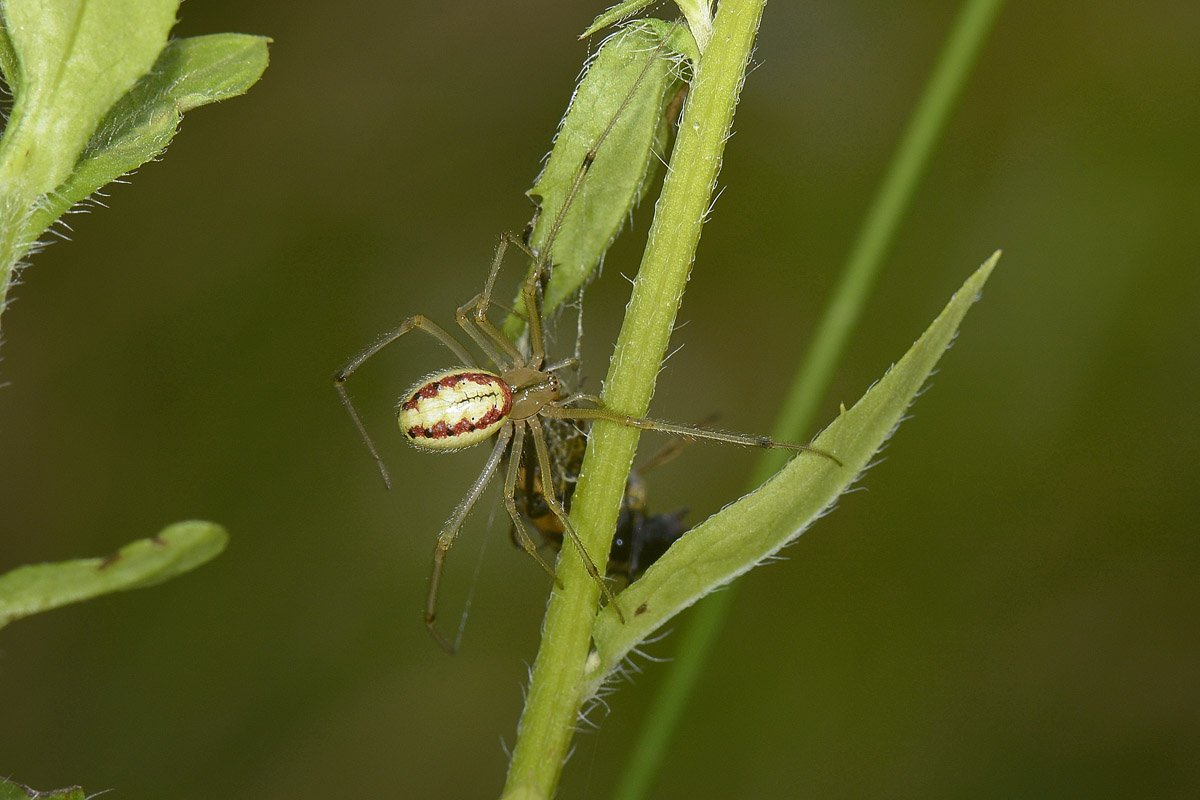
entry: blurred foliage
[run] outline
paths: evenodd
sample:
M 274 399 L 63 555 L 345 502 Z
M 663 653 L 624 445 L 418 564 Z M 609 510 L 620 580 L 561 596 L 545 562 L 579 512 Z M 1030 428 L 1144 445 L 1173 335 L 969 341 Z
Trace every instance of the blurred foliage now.
M 83 790 L 78 787 L 74 787 L 46 792 L 37 791 L 16 783 L 0 778 L 0 800 L 86 800 L 86 796 Z
M 167 42 L 180 0 L 104 0 L 83 5 L 71 2 L 39 3 L 28 0 L 8 0 L 0 6 L 0 68 L 13 101 L 0 137 L 0 312 L 3 308 L 15 271 L 48 228 L 70 208 L 90 198 L 99 189 L 160 155 L 176 132 L 184 111 L 244 93 L 260 77 L 268 61 L 266 38 L 234 34 L 211 35 Z
M 192 570 L 220 554 L 227 544 L 228 536 L 220 526 L 203 521 L 186 521 L 168 526 L 153 537 L 134 541 L 109 556 L 29 565 L 18 567 L 0 576 L 0 627 L 21 618 L 108 593 L 154 586 Z
M 111 0 L 82 7 L 67 3 L 37 4 L 22 0 L 0 3 L 0 68 L 14 100 L 0 139 L 0 313 L 16 269 L 64 212 L 91 197 L 97 190 L 160 155 L 175 134 L 185 111 L 243 93 L 259 79 L 267 64 L 267 41 L 261 37 L 227 34 L 167 41 L 179 0 Z M 15 619 L 110 592 L 155 585 L 196 567 L 216 556 L 226 546 L 227 534 L 218 525 L 195 521 L 168 526 L 153 538 L 131 542 L 109 557 L 27 565 L 0 575 L 0 627 Z
M 42 251 L 8 307 L 0 381 L 0 567 L 112 550 L 128 536 L 188 515 L 225 521 L 238 545 L 192 579 L 77 606 L 2 631 L 3 708 L 2 771 L 30 785 L 113 787 L 129 797 L 252 798 L 378 793 L 401 776 L 411 796 L 494 796 L 507 762 L 496 736 L 510 743 L 549 582 L 482 509 L 464 534 L 446 575 L 446 609 L 474 594 L 462 651 L 451 660 L 430 642 L 420 618 L 435 531 L 478 469 L 481 452 L 434 458 L 383 442 L 398 488 L 385 494 L 329 383 L 332 372 L 377 333 L 418 311 L 449 325 L 453 308 L 479 288 L 498 234 L 525 223 L 530 188 L 588 46 L 573 39 L 597 11 L 568 5 L 416 7 L 365 1 L 330 15 L 307 3 L 185 3 L 177 36 L 223 29 L 271 31 L 277 60 L 254 100 L 190 119 L 165 162 L 147 166 L 94 213 L 71 218 L 75 242 Z M 1194 422 L 1200 294 L 1191 230 L 1200 205 L 1200 75 L 1192 7 L 1164 2 L 1128 9 L 1009 4 L 916 201 L 822 418 L 862 393 L 936 313 L 968 264 L 1001 245 L 1006 257 L 961 341 L 860 492 L 748 582 L 657 789 L 657 797 L 795 796 L 1190 796 L 1200 790 L 1193 749 L 1200 732 L 1197 509 L 1193 497 L 1200 432 Z M 788 379 L 774 370 L 802 346 L 958 3 L 770 4 L 720 179 L 725 189 L 704 232 L 679 331 L 651 411 L 689 421 L 720 411 L 722 426 L 754 431 L 767 427 Z M 606 797 L 659 671 L 650 663 L 635 684 L 621 686 L 600 733 L 580 736 L 562 796 Z M 651 478 L 654 509 L 688 506 L 699 519 L 736 497 L 752 457 L 699 445 Z M 585 371 L 597 389 L 648 218 L 643 208 L 586 297 Z M 413 344 L 355 386 L 369 423 L 384 439 L 396 393 L 443 358 L 437 347 Z M 565 315 L 560 346 L 569 348 L 575 321 Z M 647 652 L 669 658 L 670 636 Z

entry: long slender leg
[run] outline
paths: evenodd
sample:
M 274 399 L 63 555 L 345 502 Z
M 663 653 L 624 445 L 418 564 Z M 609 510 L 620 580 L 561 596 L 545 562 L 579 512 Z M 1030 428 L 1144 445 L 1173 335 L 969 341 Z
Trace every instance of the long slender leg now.
M 642 84 L 660 53 L 665 49 L 675 30 L 682 23 L 678 20 L 663 37 L 661 42 L 651 54 L 630 90 L 602 133 L 598 136 L 591 148 L 584 156 L 579 169 L 550 231 L 542 248 L 543 257 L 535 260 L 537 269 L 544 268 L 548 263 L 554 242 L 564 223 L 567 209 L 569 209 L 582 186 L 589 170 L 596 159 L 599 149 L 607 139 L 637 92 L 638 87 Z
M 681 454 L 688 445 L 695 441 L 680 437 L 668 441 L 664 446 L 636 467 L 637 471 L 644 474 L 673 460 Z M 711 414 L 697 424 L 703 430 L 715 422 L 718 415 Z
M 682 23 L 676 22 L 651 54 L 622 103 L 584 157 L 543 245 L 537 253 L 533 252 L 521 238 L 511 233 L 504 234 L 498 248 L 483 292 L 459 309 L 459 321 L 477 343 L 486 350 L 491 351 L 473 331 L 464 324 L 467 312 L 471 312 L 474 321 L 481 331 L 496 342 L 513 360 L 514 367 L 523 360 L 515 348 L 485 316 L 488 308 L 505 251 L 509 245 L 515 246 L 534 262 L 525 285 L 526 313 L 529 327 L 532 358 L 527 365 L 539 370 L 545 358 L 544 333 L 541 329 L 540 317 L 528 295 L 531 291 L 535 292 L 542 273 L 550 269 L 554 243 L 597 155 L 599 150 L 610 135 L 659 55 L 666 48 L 675 29 Z
M 511 366 L 523 361 L 519 352 L 511 342 L 501 346 L 506 354 L 502 355 L 477 322 L 476 309 L 482 295 L 477 295 L 471 300 L 457 309 L 456 320 L 459 325 L 486 354 L 502 373 Z
M 777 442 L 768 437 L 723 431 L 715 431 L 652 419 L 629 416 L 601 408 L 568 408 L 556 405 L 546 405 L 541 413 L 549 418 L 605 420 L 628 427 L 644 430 L 650 430 L 688 438 L 706 439 L 746 447 L 779 448 L 812 453 L 830 459 L 842 467 L 842 462 L 830 453 L 813 447 L 791 443 Z
M 481 294 L 484 299 L 484 312 L 492 302 L 492 296 L 497 278 L 502 265 L 502 258 L 496 257 L 493 262 L 484 289 Z M 521 237 L 511 232 L 507 232 L 502 235 L 502 247 L 513 246 L 520 250 L 525 255 L 532 260 L 537 260 L 537 255 L 526 244 Z
M 516 246 L 528 255 L 532 256 L 531 252 L 519 238 L 511 233 L 504 233 L 495 253 L 483 291 L 458 309 L 456 317 L 458 323 L 501 369 L 505 369 L 505 361 L 498 355 L 501 349 L 514 366 L 524 361 L 521 352 L 488 319 L 486 315 L 497 278 L 509 245 Z
M 538 292 L 543 266 L 539 264 L 529 272 L 522 288 L 527 318 L 527 322 L 531 356 L 528 366 L 537 369 L 541 369 L 545 359 L 546 348 L 538 298 Z
M 464 366 L 476 366 L 475 360 L 471 355 L 456 339 L 435 323 L 422 315 L 415 315 L 406 319 L 395 329 L 381 336 L 376 342 L 356 356 L 334 375 L 334 384 L 345 407 L 372 456 L 376 462 L 387 488 L 391 488 L 390 478 L 382 459 L 372 441 L 345 388 L 346 381 L 365 362 L 385 347 L 414 329 L 424 331 L 435 338 L 453 352 L 461 361 Z
M 572 524 L 566 511 L 555 494 L 552 476 L 553 474 L 544 432 L 539 419 L 535 415 L 527 420 L 537 453 L 542 478 L 543 496 L 547 505 L 562 523 L 565 535 L 569 538 L 579 554 L 588 573 L 600 588 L 608 603 L 614 608 L 622 623 L 626 620 L 610 589 L 599 572 L 594 562 L 586 550 Z
M 506 507 L 513 522 L 518 544 L 542 566 L 560 588 L 562 585 L 553 568 L 542 556 L 529 534 L 525 524 L 518 511 L 515 500 L 515 492 L 518 474 L 520 469 L 524 443 L 525 427 L 522 423 L 516 423 L 503 494 Z M 543 487 L 547 486 L 543 476 Z M 532 469 L 528 472 L 532 476 Z
M 513 424 L 506 424 L 497 435 L 495 446 L 482 471 L 439 534 L 435 549 L 425 616 L 425 622 L 435 640 L 449 653 L 453 654 L 456 648 L 441 634 L 436 625 L 436 609 L 442 571 L 446 554 L 453 544 L 467 516 L 495 474 L 512 436 Z
M 524 291 L 533 357 L 528 365 L 540 370 L 545 356 L 544 333 L 541 329 L 540 318 L 529 293 L 536 293 L 536 287 L 541 275 L 550 265 L 554 243 L 565 221 L 567 213 L 583 184 L 600 148 L 607 139 L 649 72 L 659 53 L 665 49 L 674 30 L 680 23 L 676 22 L 651 55 L 623 102 L 582 160 L 579 169 L 543 246 L 536 254 L 518 237 L 511 233 L 504 234 L 498 248 L 483 292 L 459 310 L 459 321 L 462 326 L 465 313 L 473 307 L 473 318 L 477 326 L 511 356 L 515 365 L 521 360 L 513 345 L 486 319 L 486 313 L 505 251 L 510 244 L 522 250 L 534 263 L 526 282 Z M 490 350 L 468 327 L 468 333 L 486 350 Z
M 580 402 L 589 402 L 599 408 L 603 408 L 603 404 L 598 396 L 586 393 L 577 392 L 559 401 L 558 405 L 564 407 L 571 406 L 575 403 Z
M 576 357 L 570 357 L 553 363 L 544 367 L 541 371 L 548 372 L 554 372 L 565 369 L 578 369 L 580 365 L 580 360 Z

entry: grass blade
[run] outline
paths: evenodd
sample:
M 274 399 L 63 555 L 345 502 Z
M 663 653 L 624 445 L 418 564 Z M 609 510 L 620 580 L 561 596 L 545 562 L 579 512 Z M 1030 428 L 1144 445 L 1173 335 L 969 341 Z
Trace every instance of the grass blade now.
M 815 335 L 810 351 L 798 370 L 772 435 L 780 440 L 799 440 L 811 426 L 817 405 L 827 391 L 835 367 L 867 301 L 887 251 L 928 164 L 931 155 L 1002 6 L 1004 0 L 966 0 L 960 12 L 861 227 L 832 300 Z M 642 731 L 630 750 L 631 756 L 614 796 L 618 800 L 638 800 L 645 797 L 687 703 L 736 596 L 736 584 L 701 604 L 681 634 L 679 652 L 648 711 Z M 779 467 L 779 455 L 765 453 L 749 484 L 752 489 Z

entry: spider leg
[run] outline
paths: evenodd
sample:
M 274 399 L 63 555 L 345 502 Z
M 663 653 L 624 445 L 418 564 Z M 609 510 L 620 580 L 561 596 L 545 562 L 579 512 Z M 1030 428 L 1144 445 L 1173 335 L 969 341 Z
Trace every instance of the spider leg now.
M 558 587 L 562 589 L 562 583 L 551 566 L 538 551 L 517 509 L 515 499 L 515 491 L 524 443 L 525 428 L 524 424 L 516 423 L 503 494 L 505 505 L 513 522 L 518 544 L 544 568 Z
M 377 464 L 386 486 L 391 489 L 390 478 L 385 466 L 346 390 L 345 384 L 352 374 L 365 362 L 385 347 L 414 329 L 428 333 L 452 351 L 461 361 L 464 366 L 476 366 L 476 361 L 471 355 L 456 339 L 435 323 L 422 315 L 415 315 L 406 319 L 395 329 L 381 336 L 376 342 L 356 356 L 338 372 L 334 375 L 334 385 L 357 430 Z
M 527 322 L 531 355 L 528 365 L 536 369 L 541 369 L 544 363 L 546 350 L 544 329 L 542 323 L 538 293 L 539 284 L 544 266 L 539 262 L 529 273 L 522 287 L 522 292 L 527 315 Z
M 562 523 L 565 535 L 569 538 L 579 554 L 590 577 L 596 582 L 607 601 L 616 612 L 623 624 L 625 618 L 611 591 L 584 546 L 573 526 L 566 511 L 555 494 L 552 481 L 548 478 L 553 474 L 544 432 L 538 417 L 534 416 L 527 420 L 535 446 L 542 475 L 543 496 L 547 505 Z
M 553 363 L 544 367 L 543 372 L 554 372 L 565 369 L 571 369 L 578 370 L 580 365 L 580 360 L 576 357 L 570 357 Z
M 457 322 L 503 372 L 506 367 L 506 359 L 501 357 L 501 350 L 513 366 L 524 362 L 522 355 L 515 345 L 496 328 L 486 316 L 496 280 L 508 247 L 513 245 L 530 255 L 528 247 L 513 233 L 504 233 L 495 253 L 484 290 L 458 309 L 456 315 Z
M 669 441 L 655 453 L 635 468 L 644 474 L 673 460 L 681 454 L 686 447 L 695 441 L 680 437 Z M 716 421 L 717 415 L 711 414 L 699 422 L 698 426 L 704 429 Z
M 769 437 L 714 430 L 621 414 L 604 408 L 567 408 L 557 405 L 546 405 L 541 413 L 549 418 L 603 420 L 641 430 L 649 430 L 694 439 L 705 439 L 746 447 L 779 448 L 811 453 L 830 459 L 840 466 L 844 465 L 835 455 L 809 446 L 775 441 Z
M 681 21 L 676 21 L 648 60 L 619 107 L 583 158 L 558 214 L 541 250 L 549 256 L 555 241 L 564 224 L 568 209 L 571 207 L 597 157 L 599 149 L 604 144 L 636 94 L 638 88 L 646 78 L 659 53 L 663 50 Z M 546 266 L 546 259 L 535 258 L 535 272 Z
M 513 425 L 509 423 L 502 427 L 497 435 L 495 446 L 482 471 L 439 534 L 435 549 L 425 616 L 425 622 L 434 638 L 448 653 L 453 654 L 457 648 L 441 635 L 436 625 L 436 609 L 442 571 L 446 554 L 452 546 L 467 516 L 495 474 L 513 434 Z
M 598 407 L 602 408 L 603 406 L 598 396 L 586 393 L 578 392 L 570 395 L 559 401 L 558 405 L 565 407 L 580 402 L 588 402 Z

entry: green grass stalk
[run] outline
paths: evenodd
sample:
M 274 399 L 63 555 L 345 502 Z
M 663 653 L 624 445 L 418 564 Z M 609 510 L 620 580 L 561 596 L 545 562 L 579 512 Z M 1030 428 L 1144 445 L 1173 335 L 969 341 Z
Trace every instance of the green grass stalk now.
M 961 9 L 872 202 L 841 273 L 841 277 L 805 357 L 798 369 L 771 435 L 779 441 L 803 441 L 811 429 L 820 400 L 826 395 L 834 372 L 857 325 L 905 213 L 927 169 L 931 157 L 1003 5 L 1003 0 L 967 0 Z M 615 800 L 640 800 L 646 796 L 669 747 L 678 724 L 736 597 L 734 585 L 700 603 L 681 635 L 679 650 L 648 712 L 614 796 Z M 750 492 L 779 469 L 787 455 L 769 450 L 762 455 L 746 487 Z

